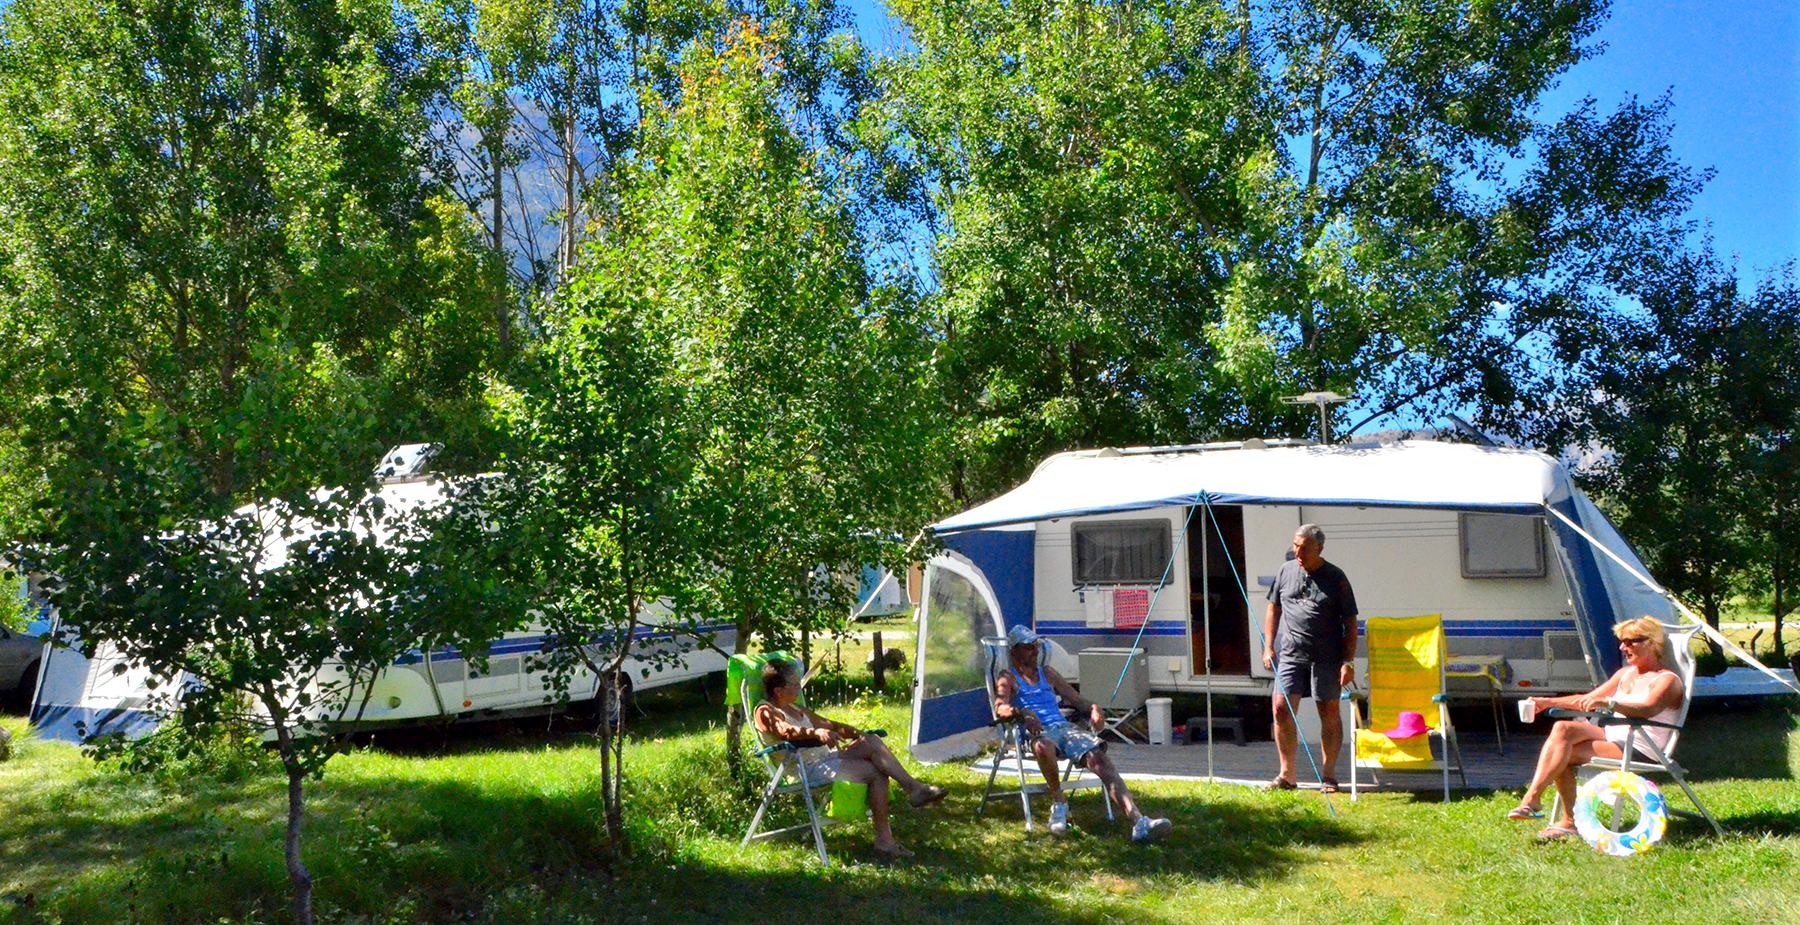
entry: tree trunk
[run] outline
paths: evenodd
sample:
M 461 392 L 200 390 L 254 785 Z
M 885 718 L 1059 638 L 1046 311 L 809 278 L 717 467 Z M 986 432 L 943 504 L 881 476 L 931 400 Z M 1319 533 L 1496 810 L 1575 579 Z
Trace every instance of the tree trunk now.
M 607 851 L 615 856 L 625 853 L 627 846 L 623 832 L 622 781 L 623 774 L 621 729 L 625 720 L 624 707 L 621 699 L 617 670 L 611 670 L 602 674 L 599 685 L 600 702 L 599 721 L 604 825 Z
M 305 810 L 303 789 L 306 770 L 298 756 L 291 729 L 279 714 L 274 714 L 274 721 L 281 759 L 288 778 L 288 818 L 285 836 L 285 862 L 294 891 L 293 902 L 296 925 L 312 925 L 312 878 L 303 863 L 301 855 L 302 833 Z
M 492 196 L 491 213 L 491 247 L 499 259 L 505 260 L 503 232 L 504 145 L 510 122 L 510 111 L 503 93 L 497 93 L 494 100 L 495 112 L 490 130 L 489 153 L 492 168 L 491 189 Z M 512 329 L 507 286 L 499 286 L 498 325 L 499 346 L 503 354 L 511 353 Z
M 740 704 L 738 708 L 730 711 L 727 718 L 726 737 L 727 761 L 733 776 L 737 776 L 742 767 L 743 750 L 742 745 L 743 730 L 748 712 L 754 706 L 750 704 Z M 746 654 L 749 645 L 751 620 L 749 614 L 740 614 L 736 621 L 736 640 L 734 644 L 734 654 Z
M 1775 636 L 1775 651 L 1777 663 L 1786 658 L 1787 653 L 1783 637 L 1784 599 L 1786 564 L 1784 560 L 1787 507 L 1782 482 L 1783 476 L 1778 474 L 1774 492 L 1775 499 L 1772 538 L 1771 576 L 1773 589 L 1772 613 Z
M 877 692 L 885 691 L 885 658 L 882 635 L 880 631 L 874 631 L 873 636 L 873 659 L 872 668 L 874 687 Z

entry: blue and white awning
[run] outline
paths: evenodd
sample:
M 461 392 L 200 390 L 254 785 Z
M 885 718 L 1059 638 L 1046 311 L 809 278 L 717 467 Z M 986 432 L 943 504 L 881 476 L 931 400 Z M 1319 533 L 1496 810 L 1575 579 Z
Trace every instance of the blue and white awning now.
M 1132 511 L 1198 503 L 1203 493 L 1212 503 L 1338 505 L 1429 508 L 1528 514 L 1542 513 L 1546 504 L 1568 499 L 1572 490 L 1565 468 L 1546 455 L 1528 450 L 1426 442 L 1403 442 L 1388 446 L 1305 446 L 1100 455 L 1090 452 L 1063 454 L 1045 461 L 1025 484 L 998 498 L 934 524 L 935 533 L 946 534 L 1074 516 Z

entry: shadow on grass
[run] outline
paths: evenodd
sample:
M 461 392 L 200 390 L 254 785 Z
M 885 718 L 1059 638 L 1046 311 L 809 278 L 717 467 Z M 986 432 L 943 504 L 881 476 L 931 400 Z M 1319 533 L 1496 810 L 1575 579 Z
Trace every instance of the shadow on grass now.
M 436 850 L 413 858 L 387 857 L 353 874 L 359 879 L 406 885 L 429 921 L 580 921 L 708 922 L 756 920 L 775 915 L 785 921 L 922 923 L 1012 921 L 1087 923 L 1157 919 L 1140 902 L 1209 880 L 1252 887 L 1292 877 L 1318 849 L 1357 843 L 1363 837 L 1310 803 L 1290 799 L 1260 806 L 1192 797 L 1149 797 L 1148 807 L 1177 821 L 1172 837 L 1156 845 L 1133 845 L 1123 818 L 1109 823 L 1098 800 L 1077 800 L 1071 815 L 1076 830 L 1064 837 L 1025 832 L 1016 812 L 972 818 L 979 786 L 952 780 L 953 796 L 936 809 L 896 812 L 895 829 L 918 857 L 890 864 L 876 863 L 867 825 L 838 826 L 826 832 L 833 865 L 820 866 L 805 833 L 740 852 L 736 847 L 755 801 L 732 796 L 730 817 L 699 826 L 645 807 L 633 809 L 640 836 L 636 852 L 613 865 L 599 863 L 598 806 L 586 788 L 562 797 L 497 795 L 492 789 L 446 780 L 426 784 L 395 780 L 360 783 L 356 803 L 384 808 L 388 837 L 400 843 L 429 838 Z M 372 909 L 377 898 L 339 896 L 346 908 Z M 462 869 L 465 875 L 447 879 L 445 869 Z M 789 810 L 776 825 L 801 818 Z
M 1800 723 L 1790 699 L 1774 702 L 1698 702 L 1690 712 L 1674 757 L 1687 769 L 1690 781 L 1732 779 L 1767 780 L 1793 780 L 1800 771 L 1800 733 L 1795 730 Z

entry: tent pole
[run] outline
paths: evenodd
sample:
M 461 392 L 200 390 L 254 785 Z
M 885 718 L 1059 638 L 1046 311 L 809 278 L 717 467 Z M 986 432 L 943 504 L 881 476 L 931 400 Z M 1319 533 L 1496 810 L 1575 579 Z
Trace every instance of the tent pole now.
M 1800 695 L 1800 686 L 1784 679 L 1726 637 L 1686 606 L 1669 590 L 1635 568 L 1574 521 L 1550 505 L 1545 503 L 1544 509 L 1566 524 L 1601 552 L 1614 561 L 1647 587 L 1666 599 L 1681 613 L 1696 625 L 1703 634 L 1742 661 L 1756 668 L 1772 679 Z
M 1202 542 L 1202 565 L 1203 623 L 1204 643 L 1203 652 L 1206 681 L 1206 732 L 1208 767 L 1208 782 L 1216 782 L 1213 743 L 1213 689 L 1210 629 L 1210 541 L 1204 525 L 1201 532 Z M 1204 491 L 1201 496 L 1207 522 L 1214 522 L 1209 500 Z

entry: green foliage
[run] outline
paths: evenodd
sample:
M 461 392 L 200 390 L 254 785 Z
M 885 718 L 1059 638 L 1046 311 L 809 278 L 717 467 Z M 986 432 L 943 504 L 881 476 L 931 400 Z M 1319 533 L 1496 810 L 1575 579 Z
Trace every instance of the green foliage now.
M 97 737 L 86 744 L 85 751 L 116 769 L 129 773 L 154 775 L 163 785 L 178 785 L 183 782 L 201 778 L 226 784 L 240 783 L 260 777 L 272 777 L 281 771 L 279 757 L 265 747 L 259 728 L 240 719 L 230 719 L 221 723 L 191 726 L 168 723 L 126 747 L 126 743 L 118 737 Z
M 646 123 L 640 152 L 618 176 L 618 211 L 588 248 L 578 272 L 549 316 L 548 339 L 516 387 L 495 393 L 521 448 L 503 475 L 484 486 L 477 507 L 510 540 L 503 576 L 534 594 L 534 618 L 556 642 L 542 656 L 559 696 L 598 678 L 603 702 L 647 612 L 686 645 L 712 645 L 712 624 L 735 621 L 739 640 L 847 612 L 852 587 L 825 576 L 896 555 L 892 535 L 921 521 L 922 479 L 906 464 L 913 418 L 923 399 L 903 370 L 924 349 L 903 300 L 869 285 L 852 220 L 779 108 L 782 45 L 746 21 L 720 50 L 696 43 L 683 61 L 681 92 Z M 621 742 L 602 708 L 601 749 L 609 840 L 623 840 Z
M 588 252 L 561 326 L 575 332 L 588 319 L 630 313 L 649 340 L 665 346 L 663 380 L 678 398 L 677 418 L 688 457 L 679 499 L 685 543 L 696 561 L 687 579 L 697 607 L 738 621 L 740 638 L 828 612 L 844 613 L 851 588 L 817 573 L 819 565 L 842 574 L 863 563 L 894 558 L 891 536 L 916 531 L 930 498 L 916 463 L 924 396 L 909 368 L 926 350 L 919 321 L 903 292 L 874 284 L 865 268 L 854 218 L 780 109 L 781 42 L 745 22 L 720 52 L 697 45 L 686 60 L 681 101 L 665 103 L 647 127 L 641 155 L 623 177 L 620 215 Z
M 1684 207 L 1695 183 L 1666 153 L 1664 106 L 1630 104 L 1603 118 L 1587 103 L 1554 124 L 1535 120 L 1536 97 L 1582 56 L 1605 4 L 1540 1 L 1507 5 L 1346 3 L 1207 5 L 908 0 L 894 5 L 918 49 L 883 69 L 887 98 L 867 136 L 893 148 L 896 189 L 912 189 L 937 234 L 933 256 L 941 302 L 946 413 L 959 435 L 956 494 L 973 501 L 1016 482 L 1047 452 L 1075 447 L 1304 433 L 1309 419 L 1276 403 L 1276 396 L 1315 387 L 1355 394 L 1375 418 L 1403 408 L 1420 417 L 1471 402 L 1492 410 L 1530 399 L 1531 339 L 1594 306 L 1592 290 Z
M 417 635 L 417 624 L 379 619 L 405 610 L 403 548 L 376 541 L 400 519 L 359 487 L 379 450 L 420 429 L 480 449 L 487 440 L 477 376 L 496 356 L 490 307 L 502 278 L 432 176 L 427 108 L 444 88 L 428 39 L 389 6 L 173 0 L 146 5 L 28 0 L 7 5 L 0 31 L 0 321 L 7 487 L 43 492 L 21 531 L 32 540 L 29 562 L 56 577 L 49 594 L 66 622 L 164 682 L 163 703 L 190 730 L 241 721 L 275 737 L 289 781 L 290 855 L 298 919 L 310 920 L 307 875 L 298 858 L 303 779 L 321 771 L 332 750 L 327 740 L 296 740 L 363 670 L 386 664 Z M 192 755 L 156 740 L 135 753 L 142 763 Z
M 261 492 L 297 491 L 360 477 L 368 459 L 416 428 L 482 433 L 454 408 L 493 348 L 463 309 L 468 292 L 499 281 L 459 226 L 465 220 L 436 201 L 420 142 L 428 128 L 422 105 L 435 89 L 409 67 L 416 37 L 382 15 L 368 22 L 306 7 L 199 0 L 124 7 L 101 0 L 72 4 L 30 2 L 8 5 L 0 67 L 0 259 L 8 295 L 3 307 L 8 431 L 23 436 L 11 479 L 55 463 L 69 449 L 60 432 L 74 413 L 128 441 L 177 444 L 194 465 L 176 476 L 223 507 Z
M 1705 248 L 1646 263 L 1626 282 L 1638 307 L 1609 313 L 1599 334 L 1569 368 L 1563 399 L 1533 434 L 1546 444 L 1599 447 L 1584 476 L 1662 583 L 1696 599 L 1703 614 L 1716 627 L 1722 607 L 1738 592 L 1777 587 L 1792 602 L 1792 449 L 1800 435 L 1800 416 L 1794 382 L 1800 355 L 1800 330 L 1794 310 L 1800 299 L 1791 277 L 1770 281 L 1749 298 L 1740 294 L 1734 271 Z

